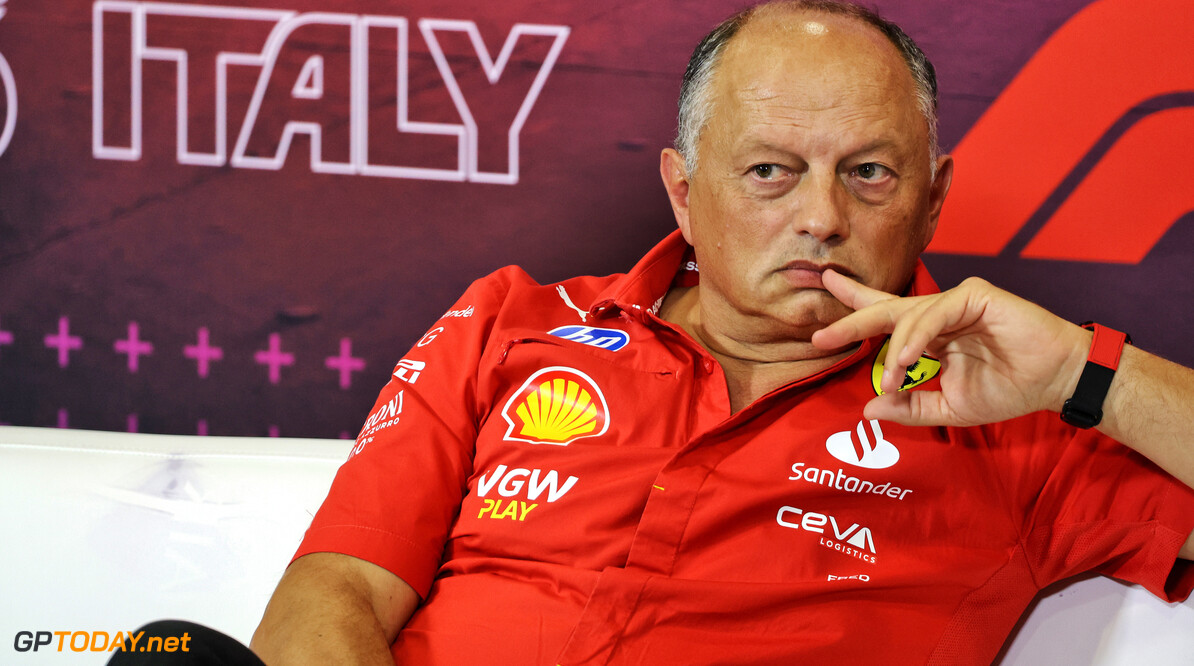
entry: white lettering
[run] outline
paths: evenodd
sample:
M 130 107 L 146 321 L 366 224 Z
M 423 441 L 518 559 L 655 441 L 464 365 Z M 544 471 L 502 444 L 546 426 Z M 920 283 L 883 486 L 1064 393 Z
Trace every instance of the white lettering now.
M 15 128 L 17 117 L 17 91 L 15 78 L 7 60 L 0 54 L 0 81 L 4 90 L 5 106 L 5 116 L 3 127 L 0 131 L 0 155 L 4 154 L 11 141 Z M 6 10 L 0 1 L 0 19 L 4 16 Z
M 784 527 L 811 532 L 824 533 L 824 525 L 828 521 L 838 542 L 821 538 L 819 543 L 835 550 L 843 551 L 842 541 L 857 548 L 867 550 L 872 553 L 876 553 L 870 528 L 862 527 L 855 522 L 843 532 L 835 516 L 811 512 L 807 512 L 793 506 L 783 506 L 778 511 L 776 517 L 776 523 Z M 799 523 L 786 517 L 790 514 L 801 517 Z M 847 549 L 850 554 L 854 554 L 854 549 Z M 866 558 L 860 554 L 859 557 Z
M 392 398 L 386 403 L 378 407 L 366 420 L 356 440 L 356 444 L 349 454 L 350 459 L 361 452 L 367 444 L 373 441 L 373 435 L 379 431 L 399 423 L 403 407 L 404 391 L 399 391 L 397 395 Z
M 536 501 L 544 489 L 548 489 L 548 503 L 554 502 L 568 492 L 579 479 L 574 476 L 569 476 L 562 488 L 557 489 L 557 471 L 549 470 L 540 483 L 540 470 L 536 469 L 532 472 L 528 489 L 528 499 Z
M 292 97 L 300 99 L 319 99 L 323 97 L 324 91 L 323 77 L 324 67 L 323 57 L 319 55 L 311 55 L 305 63 L 302 70 L 296 80 L 291 92 Z
M 397 395 L 389 401 L 381 406 L 369 416 L 365 423 L 363 430 L 368 430 L 382 421 L 388 418 L 396 422 L 396 418 L 402 411 L 403 397 L 404 391 L 399 391 Z
M 478 482 L 478 497 L 485 497 L 506 471 L 507 466 L 503 464 L 498 466 L 491 476 L 487 479 L 487 475 L 482 475 Z
M 801 528 L 807 531 L 811 531 L 821 533 L 826 522 L 826 516 L 822 514 L 810 512 L 805 512 L 801 521 Z
M 868 528 L 862 528 L 854 537 L 847 540 L 847 542 L 859 548 L 868 550 L 874 554 L 875 550 L 871 532 Z
M 351 133 L 334 132 L 335 125 L 348 121 L 339 110 L 348 108 L 352 98 L 352 59 L 341 56 L 332 61 L 332 53 L 351 53 L 356 17 L 351 15 L 309 13 L 282 20 L 275 28 L 261 53 L 261 72 L 229 161 L 232 167 L 280 170 L 285 162 L 294 137 L 299 134 L 308 135 L 310 144 L 309 166 L 314 173 L 353 174 L 358 170 L 353 162 Z M 340 67 L 321 67 L 337 74 L 326 78 L 326 85 L 318 97 L 293 94 L 294 84 L 277 72 L 283 68 L 277 66 L 309 59 L 305 52 L 308 44 L 316 39 L 329 45 L 329 62 L 339 63 Z M 257 124 L 263 105 L 268 111 L 266 118 L 287 118 L 280 132 L 271 128 L 271 123 Z
M 414 384 L 426 366 L 425 362 L 414 360 L 402 359 L 397 364 L 398 368 L 393 374 L 394 377 L 410 384 Z
M 776 519 L 778 524 L 785 527 L 796 529 L 800 529 L 799 523 L 791 522 L 785 519 L 785 513 L 792 513 L 798 516 L 803 512 L 800 509 L 788 506 L 784 506 L 779 509 Z
M 521 490 L 525 482 L 517 479 L 522 477 L 526 477 L 530 475 L 530 470 L 519 468 L 510 471 L 506 474 L 498 488 L 499 494 L 505 497 L 512 497 L 518 494 Z
M 840 540 L 847 537 L 860 527 L 856 522 L 844 532 L 840 531 L 835 518 L 830 517 L 830 521 L 836 538 Z
M 438 335 L 444 331 L 444 327 L 436 327 L 428 332 L 420 341 L 416 343 L 416 346 L 421 348 L 434 341 Z
M 175 64 L 176 158 L 179 164 L 281 170 L 295 135 L 307 135 L 310 145 L 310 167 L 313 172 L 421 179 L 516 184 L 519 177 L 519 136 L 571 31 L 567 26 L 514 23 L 494 60 L 474 21 L 419 19 L 417 27 L 459 117 L 460 123 L 411 122 L 408 116 L 410 30 L 407 18 L 126 0 L 98 0 L 93 6 L 92 83 L 92 151 L 95 158 L 134 161 L 142 159 L 143 93 L 164 94 L 159 90 L 144 90 L 143 62 L 162 61 Z M 440 138 L 430 164 L 402 165 L 393 163 L 394 146 L 379 145 L 381 138 L 398 145 L 406 135 Z M 228 117 L 229 79 L 246 73 L 257 78 L 252 97 L 240 125 Z M 448 61 L 443 43 L 468 42 L 476 59 Z M 394 106 L 393 125 L 369 126 L 370 109 Z M 457 74 L 479 69 L 485 75 L 479 84 Z M 378 89 L 393 96 L 389 103 L 371 97 Z M 236 44 L 218 52 L 210 45 L 230 40 Z M 550 43 L 544 54 L 526 43 Z M 215 122 L 204 126 L 192 119 L 214 116 Z M 228 151 L 228 132 L 236 132 L 235 146 Z M 516 48 L 518 67 L 506 70 Z M 280 123 L 258 123 L 264 108 L 265 116 Z M 302 68 L 293 81 L 283 73 Z M 483 170 L 481 161 L 492 162 L 496 169 Z M 391 157 L 389 165 L 378 162 L 383 153 Z M 177 42 L 179 34 L 199 37 Z M 217 33 L 222 40 L 202 38 Z M 324 52 L 311 54 L 317 44 Z
M 591 327 L 584 327 L 571 334 L 562 337 L 569 340 L 584 344 L 594 340 L 594 336 L 587 334 L 595 329 Z
M 485 497 L 496 486 L 499 494 L 506 498 L 518 495 L 525 487 L 527 491 L 527 500 L 535 501 L 547 490 L 547 503 L 553 503 L 569 492 L 579 479 L 570 475 L 560 487 L 558 471 L 548 470 L 517 468 L 509 469 L 506 464 L 501 464 L 491 473 L 484 474 L 478 479 L 477 492 L 478 497 Z M 529 477 L 529 481 L 522 480 Z
M 575 332 L 561 337 L 570 340 L 580 343 L 600 348 L 607 348 L 623 342 L 623 337 L 616 335 L 606 335 L 596 336 L 591 333 L 600 330 L 590 327 L 583 327 Z
M 832 470 L 806 466 L 805 462 L 796 462 L 791 465 L 791 475 L 787 478 L 792 481 L 803 481 L 853 493 L 879 495 L 899 500 L 903 500 L 913 491 L 894 486 L 889 482 L 877 485 L 870 481 L 847 475 L 843 469 Z

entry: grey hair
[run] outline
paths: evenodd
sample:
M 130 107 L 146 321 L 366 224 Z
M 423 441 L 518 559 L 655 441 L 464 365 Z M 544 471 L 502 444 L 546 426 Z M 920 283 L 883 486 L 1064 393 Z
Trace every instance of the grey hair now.
M 674 147 L 684 158 L 689 175 L 694 174 L 697 167 L 697 145 L 700 135 L 712 113 L 712 79 L 724 48 L 737 33 L 761 8 L 778 5 L 795 10 L 811 10 L 856 18 L 876 28 L 885 35 L 901 54 L 914 80 L 918 107 L 927 123 L 930 155 L 930 170 L 935 175 L 937 159 L 940 153 L 938 142 L 937 87 L 935 69 L 924 53 L 899 26 L 883 18 L 873 10 L 838 0 L 790 0 L 749 7 L 726 19 L 701 40 L 691 56 L 684 75 L 679 100 L 678 129 Z

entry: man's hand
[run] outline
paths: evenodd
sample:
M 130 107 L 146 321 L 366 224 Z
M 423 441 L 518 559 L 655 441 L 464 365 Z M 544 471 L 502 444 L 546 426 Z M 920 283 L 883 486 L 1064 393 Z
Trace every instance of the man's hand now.
M 1091 334 L 1027 301 L 973 277 L 953 289 L 934 295 L 902 298 L 872 289 L 833 271 L 824 272 L 824 287 L 855 312 L 813 335 L 812 342 L 823 349 L 835 349 L 885 332 L 891 335 L 881 386 L 885 394 L 872 400 L 864 409 L 865 418 L 883 419 L 910 425 L 973 425 L 1002 421 L 1039 410 L 1059 411 L 1073 391 L 1085 362 Z M 906 369 L 926 351 L 942 362 L 941 391 L 898 391 Z
M 823 349 L 835 349 L 882 333 L 891 333 L 881 386 L 885 394 L 865 405 L 864 416 L 912 425 L 973 425 L 997 422 L 1040 410 L 1059 411 L 1076 386 L 1091 343 L 1091 334 L 1031 303 L 973 277 L 953 289 L 935 295 L 901 298 L 872 289 L 834 272 L 826 270 L 822 281 L 831 294 L 856 311 L 813 335 L 812 342 Z M 1131 347 L 1125 347 L 1119 369 L 1103 404 L 1104 416 L 1098 430 L 1139 452 L 1188 485 L 1194 485 L 1194 371 Z M 906 369 L 925 350 L 942 362 L 941 391 L 898 391 Z M 1194 538 L 1191 534 L 1179 556 L 1194 560 Z

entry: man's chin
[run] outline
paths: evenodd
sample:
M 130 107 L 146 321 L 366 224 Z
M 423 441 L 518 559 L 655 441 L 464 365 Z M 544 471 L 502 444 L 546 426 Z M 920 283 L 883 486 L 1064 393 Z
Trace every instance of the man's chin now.
M 785 304 L 785 308 L 789 313 L 794 321 L 820 322 L 822 326 L 826 326 L 851 313 L 851 309 L 840 301 L 825 289 L 803 289 L 792 294 Z
M 791 295 L 784 303 L 776 318 L 781 321 L 797 335 L 804 338 L 850 314 L 852 310 L 832 296 L 828 291 L 820 289 L 804 289 Z

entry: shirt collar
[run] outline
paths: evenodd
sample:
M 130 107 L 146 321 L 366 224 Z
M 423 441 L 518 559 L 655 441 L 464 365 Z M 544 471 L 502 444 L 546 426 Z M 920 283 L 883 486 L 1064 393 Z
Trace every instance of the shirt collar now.
M 646 254 L 629 272 L 621 276 L 597 295 L 590 309 L 591 313 L 597 316 L 609 315 L 616 309 L 624 311 L 637 310 L 657 314 L 663 299 L 676 281 L 684 278 L 686 273 L 695 273 L 695 262 L 692 258 L 692 249 L 684 239 L 680 231 L 676 230 L 666 237 Z M 692 271 L 685 265 L 692 260 Z

